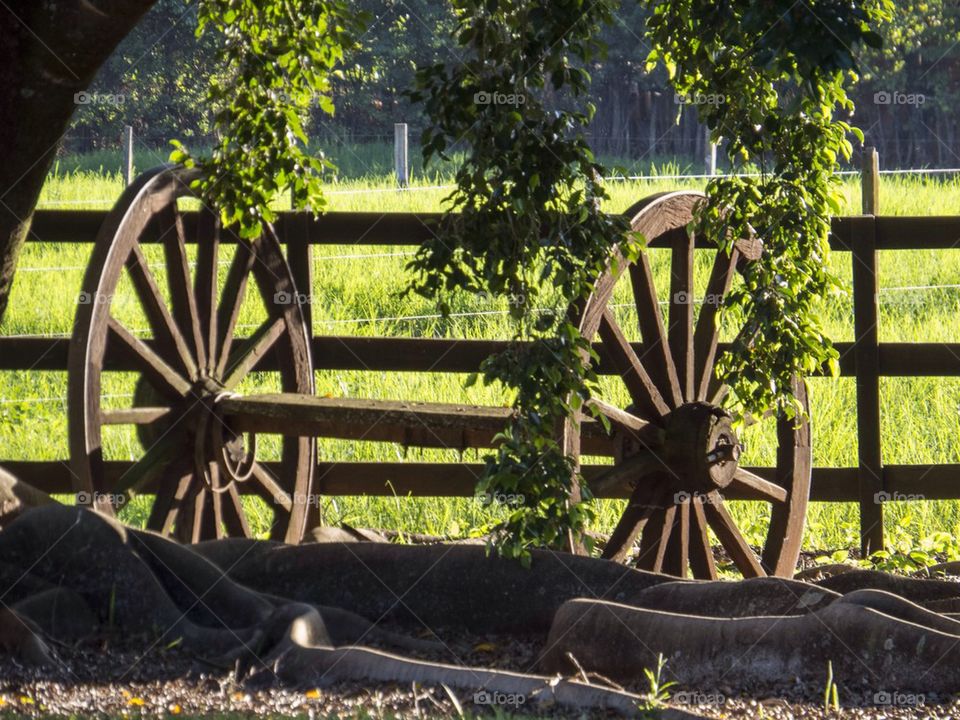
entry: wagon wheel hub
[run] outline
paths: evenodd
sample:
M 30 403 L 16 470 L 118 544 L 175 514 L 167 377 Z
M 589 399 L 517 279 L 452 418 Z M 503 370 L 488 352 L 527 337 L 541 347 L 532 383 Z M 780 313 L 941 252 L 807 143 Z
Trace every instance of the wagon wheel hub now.
M 730 414 L 720 407 L 704 402 L 690 402 L 677 407 L 665 417 L 665 429 L 663 459 L 673 472 L 669 477 L 676 490 L 705 494 L 726 487 L 733 481 L 742 447 L 733 428 Z

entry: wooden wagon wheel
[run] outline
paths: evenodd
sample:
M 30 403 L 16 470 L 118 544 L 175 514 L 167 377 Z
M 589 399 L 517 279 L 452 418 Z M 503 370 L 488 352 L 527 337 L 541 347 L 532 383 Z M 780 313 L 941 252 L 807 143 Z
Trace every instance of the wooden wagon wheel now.
M 592 402 L 610 420 L 615 436 L 615 465 L 590 484 L 597 495 L 609 494 L 612 488 L 633 488 L 628 505 L 605 549 L 604 557 L 625 561 L 639 537 L 638 567 L 683 576 L 716 578 L 717 572 L 709 535 L 709 527 L 744 577 L 767 575 L 792 576 L 799 554 L 810 485 L 811 449 L 809 425 L 777 418 L 777 463 L 775 476 L 765 478 L 738 465 L 741 445 L 723 405 L 727 392 L 714 375 L 718 341 L 717 313 L 739 267 L 760 256 L 759 242 L 739 242 L 730 254 L 698 249 L 687 231 L 695 207 L 705 196 L 694 192 L 673 192 L 651 196 L 626 211 L 633 228 L 653 246 L 671 249 L 669 293 L 656 290 L 649 252 L 630 264 L 618 248 L 595 292 L 578 312 L 579 328 L 586 338 L 600 341 L 599 358 L 619 375 L 631 401 L 626 408 L 597 397 Z M 765 545 L 759 555 L 749 546 L 723 500 L 732 496 L 770 502 L 771 510 Z M 638 328 L 626 328 L 638 333 L 643 345 L 631 343 L 615 317 L 614 290 L 621 279 L 630 283 Z M 698 319 L 694 314 L 694 272 L 696 252 L 712 252 L 715 256 Z M 567 453 L 579 460 L 582 448 L 577 419 L 570 419 L 563 430 Z M 800 380 L 793 389 L 806 408 L 806 385 Z M 661 302 L 669 307 L 666 324 L 660 309 Z
M 71 343 L 69 361 L 69 429 L 72 471 L 79 502 L 112 514 L 134 494 L 154 494 L 147 527 L 187 542 L 251 532 L 241 500 L 241 489 L 264 499 L 275 511 L 270 536 L 298 543 L 304 534 L 314 461 L 314 439 L 284 436 L 279 464 L 269 467 L 256 459 L 256 445 L 226 425 L 217 405 L 231 394 L 266 355 L 270 357 L 284 392 L 312 394 L 314 389 L 308 334 L 289 268 L 271 228 L 251 243 L 222 233 L 218 214 L 206 208 L 188 216 L 178 207 L 178 200 L 195 196 L 188 187 L 197 174 L 169 166 L 144 173 L 126 190 L 101 227 L 85 278 Z M 118 473 L 104 457 L 104 428 L 110 425 L 135 425 L 142 449 L 132 466 Z M 102 374 L 108 364 L 122 361 L 138 375 L 133 400 L 119 409 L 104 400 Z M 148 328 L 141 333 L 119 321 L 121 282 L 133 289 Z M 249 338 L 233 340 L 244 305 L 255 304 L 266 317 Z M 147 241 L 162 245 L 167 292 L 162 287 L 147 260 Z M 222 240 L 236 243 L 223 283 L 219 271 Z M 196 233 L 196 263 L 188 259 L 187 238 Z M 247 291 L 251 278 L 258 292 Z

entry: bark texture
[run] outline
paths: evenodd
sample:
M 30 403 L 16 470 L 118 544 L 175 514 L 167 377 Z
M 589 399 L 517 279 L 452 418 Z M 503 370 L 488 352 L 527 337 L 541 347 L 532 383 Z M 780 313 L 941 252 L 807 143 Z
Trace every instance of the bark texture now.
M 18 255 L 26 238 L 34 209 L 57 148 L 76 106 L 75 95 L 86 89 L 101 65 L 156 0 L 62 0 L 54 3 L 35 0 L 10 0 L 0 6 L 0 147 L 4 156 L 0 168 L 0 325 L 3 320 L 13 282 Z

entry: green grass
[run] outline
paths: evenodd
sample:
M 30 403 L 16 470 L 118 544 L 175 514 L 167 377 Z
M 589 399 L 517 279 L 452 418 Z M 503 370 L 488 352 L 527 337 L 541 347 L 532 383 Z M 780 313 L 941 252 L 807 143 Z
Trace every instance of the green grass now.
M 314 333 L 325 334 L 468 338 L 509 336 L 504 306 L 479 297 L 457 296 L 453 311 L 465 314 L 443 322 L 432 305 L 421 298 L 399 296 L 408 280 L 403 267 L 412 248 L 327 246 L 314 248 Z M 882 252 L 880 259 L 880 341 L 957 342 L 960 288 L 908 290 L 902 288 L 957 284 L 960 277 L 960 251 Z M 888 463 L 957 463 L 960 433 L 960 379 L 888 378 L 882 382 L 883 460 Z M 91 246 L 55 246 L 33 243 L 24 248 L 3 334 L 70 334 L 77 296 Z M 52 459 L 68 457 L 64 373 L 0 372 L 0 457 L 12 459 Z M 328 521 L 460 536 L 497 516 L 474 499 L 326 498 L 324 510 Z M 317 393 L 338 396 L 468 402 L 500 405 L 508 400 L 499 388 L 463 387 L 464 376 L 373 372 L 317 372 Z M 852 378 L 811 380 L 815 443 L 814 461 L 819 467 L 856 465 L 855 396 Z M 330 183 L 330 210 L 437 212 L 447 190 L 427 188 L 444 178 L 418 178 L 408 192 L 393 189 L 388 175 Z M 960 181 L 926 180 L 887 176 L 882 180 L 881 205 L 884 215 L 951 215 L 960 204 Z M 66 172 L 66 163 L 50 178 L 41 197 L 41 208 L 108 208 L 123 188 L 120 175 L 85 169 Z M 885 508 L 889 530 L 909 527 L 918 539 L 940 531 L 960 536 L 960 503 L 951 501 L 892 503 Z M 810 509 L 805 546 L 817 549 L 857 546 L 857 509 L 850 504 L 814 504 Z M 320 459 L 361 460 L 459 460 L 457 453 L 400 448 L 396 445 L 325 440 L 320 443 Z M 665 189 L 702 187 L 702 181 L 611 182 L 609 210 L 620 211 L 645 195 Z M 822 311 L 827 330 L 836 342 L 853 340 L 852 305 L 849 296 L 839 295 L 826 299 Z M 769 426 L 747 432 L 748 464 L 772 464 L 773 444 Z M 106 440 L 107 455 L 119 459 L 134 457 L 141 449 L 133 433 L 117 428 Z M 733 510 L 754 541 L 764 523 L 759 504 L 739 503 Z M 122 403 L 133 390 L 132 378 L 116 374 L 103 390 Z M 135 300 L 128 294 L 119 313 L 133 327 L 144 327 Z M 621 503 L 599 503 L 601 526 L 608 530 L 619 515 Z M 830 265 L 849 283 L 851 275 L 850 254 L 834 253 Z M 656 276 L 665 288 L 669 261 L 664 251 L 652 251 Z M 859 184 L 851 178 L 845 185 L 848 213 L 858 211 Z M 246 306 L 241 322 L 246 332 L 259 321 L 258 308 Z M 252 378 L 245 390 L 270 390 L 269 378 Z M 128 519 L 142 522 L 144 507 L 135 503 L 128 511 Z M 697 274 L 702 283 L 709 271 L 706 257 L 698 261 Z M 263 440 L 264 454 L 276 453 L 277 444 Z M 628 322 L 629 307 L 624 294 L 620 311 Z M 480 460 L 479 453 L 467 451 L 465 460 Z M 264 508 L 250 508 L 264 517 Z

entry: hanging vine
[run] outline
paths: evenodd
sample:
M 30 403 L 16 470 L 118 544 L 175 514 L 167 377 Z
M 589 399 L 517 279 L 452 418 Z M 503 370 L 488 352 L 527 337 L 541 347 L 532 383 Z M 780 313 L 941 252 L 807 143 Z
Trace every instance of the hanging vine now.
M 322 176 L 336 168 L 318 149 L 309 150 L 304 125 L 312 107 L 319 106 L 327 115 L 335 113 L 329 83 L 346 56 L 355 46 L 369 18 L 343 0 L 201 0 L 198 5 L 198 34 L 215 33 L 223 37 L 218 46 L 218 60 L 223 72 L 213 77 L 207 94 L 217 138 L 209 157 L 199 157 L 175 140 L 171 161 L 205 170 L 197 189 L 220 212 L 225 225 L 237 227 L 241 237 L 256 238 L 276 216 L 270 205 L 281 192 L 289 191 L 296 207 L 320 212 L 327 206 L 322 190 Z
M 495 542 L 502 553 L 528 560 L 530 546 L 576 546 L 592 516 L 590 506 L 575 501 L 590 498 L 556 433 L 564 417 L 583 407 L 595 383 L 589 346 L 564 311 L 568 303 L 589 297 L 614 244 L 625 243 L 629 256 L 638 251 L 643 239 L 629 237 L 623 218 L 598 212 L 607 195 L 599 178 L 605 173 L 583 137 L 594 110 L 588 99 L 590 63 L 604 55 L 599 30 L 613 19 L 619 3 L 582 1 L 453 0 L 459 22 L 455 34 L 462 58 L 419 70 L 414 98 L 423 103 L 429 123 L 422 140 L 425 159 L 446 158 L 453 147 L 466 149 L 453 192 L 448 198 L 449 222 L 412 259 L 416 292 L 441 301 L 450 291 L 489 292 L 522 300 L 510 304 L 515 343 L 483 365 L 484 382 L 500 382 L 516 391 L 513 417 L 479 484 L 480 492 L 524 498 L 521 506 L 512 508 Z M 855 49 L 880 42 L 870 27 L 890 9 L 888 0 L 840 2 L 666 0 L 652 3 L 647 33 L 654 47 L 649 64 L 664 63 L 677 94 L 724 99 L 697 107 L 700 117 L 723 146 L 734 172 L 757 172 L 757 176 L 713 179 L 697 221 L 699 231 L 728 247 L 738 237 L 758 236 L 764 243 L 763 258 L 748 269 L 744 284 L 730 295 L 726 309 L 744 328 L 719 366 L 743 411 L 760 412 L 776 406 L 795 412 L 789 378 L 826 366 L 836 371 L 837 354 L 823 333 L 817 314 L 819 301 L 839 283 L 827 268 L 829 217 L 840 209 L 835 174 L 838 159 L 851 157 L 850 134 L 863 137 L 836 114 L 853 109 L 844 89 L 855 77 Z

